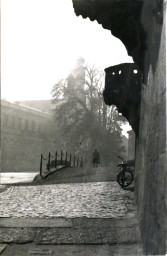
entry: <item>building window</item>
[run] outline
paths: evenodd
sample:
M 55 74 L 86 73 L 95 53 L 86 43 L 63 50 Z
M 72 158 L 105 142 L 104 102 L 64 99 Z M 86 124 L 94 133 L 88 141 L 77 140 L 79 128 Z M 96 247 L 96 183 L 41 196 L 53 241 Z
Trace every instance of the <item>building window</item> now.
M 21 130 L 25 130 L 25 120 L 23 119 L 21 119 Z
M 3 114 L 2 117 L 2 124 L 3 126 L 7 126 L 8 116 L 7 114 Z
M 15 117 L 13 116 L 11 116 L 11 128 L 15 128 Z
M 25 130 L 28 130 L 28 120 L 26 118 L 25 123 Z
M 21 118 L 18 118 L 18 129 L 21 129 Z
M 35 131 L 35 121 L 32 121 L 32 131 Z
M 38 132 L 41 133 L 42 129 L 42 124 L 39 123 Z
M 7 118 L 6 125 L 9 129 L 11 126 L 11 117 L 9 115 Z

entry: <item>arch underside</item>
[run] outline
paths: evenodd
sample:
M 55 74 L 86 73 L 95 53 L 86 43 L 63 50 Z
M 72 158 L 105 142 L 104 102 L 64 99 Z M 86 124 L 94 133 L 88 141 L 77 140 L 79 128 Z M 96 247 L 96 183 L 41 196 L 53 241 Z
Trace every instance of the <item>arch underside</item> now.
M 107 78 L 105 82 L 105 95 L 104 100 L 107 105 L 111 105 L 113 104 L 117 106 L 119 113 L 121 109 L 122 113 L 128 120 L 137 136 L 138 134 L 140 117 L 139 113 L 141 93 L 141 83 L 146 83 L 149 65 L 152 64 L 153 70 L 155 65 L 158 54 L 159 44 L 155 45 L 154 52 L 148 54 L 147 50 L 153 34 L 157 34 L 157 38 L 161 32 L 162 16 L 162 0 L 150 1 L 152 0 L 77 0 L 73 0 L 73 6 L 77 16 L 81 15 L 84 18 L 90 18 L 91 22 L 95 20 L 105 28 L 110 30 L 113 36 L 117 37 L 122 41 L 126 48 L 129 56 L 133 57 L 134 63 L 139 71 L 138 76 L 133 77 L 133 72 L 127 72 L 127 68 L 122 63 L 122 67 L 127 73 L 122 76 L 125 81 L 121 81 L 121 85 L 122 91 L 126 92 L 124 97 L 116 98 L 113 94 L 113 89 L 116 85 L 119 90 L 120 88 L 120 79 L 114 80 L 112 78 L 112 73 L 107 69 L 105 70 Z M 152 30 L 153 23 L 156 23 L 155 31 Z M 114 69 L 118 66 L 114 66 L 109 69 Z M 143 14 L 143 5 L 145 12 L 148 12 Z M 146 52 L 149 57 L 146 57 Z M 109 75 L 111 79 L 108 79 Z
M 91 22 L 95 20 L 105 28 L 111 31 L 112 35 L 118 38 L 122 41 L 126 48 L 129 56 L 133 56 L 134 62 L 141 66 L 141 53 L 145 46 L 145 41 L 146 35 L 140 21 L 143 4 L 143 0 L 134 1 L 130 0 L 122 1 L 124 0 L 73 0 L 73 4 L 75 12 L 77 16 L 81 15 L 84 18 L 90 18 Z

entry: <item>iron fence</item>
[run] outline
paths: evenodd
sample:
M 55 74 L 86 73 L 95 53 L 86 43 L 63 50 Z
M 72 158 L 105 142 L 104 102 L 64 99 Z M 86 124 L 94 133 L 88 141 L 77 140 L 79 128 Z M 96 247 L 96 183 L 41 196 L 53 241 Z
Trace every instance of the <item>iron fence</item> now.
M 62 150 L 61 149 L 60 154 L 58 154 L 57 150 L 53 156 L 49 151 L 48 157 L 46 158 L 44 158 L 43 154 L 41 154 L 40 163 L 40 176 L 43 178 L 47 176 L 45 175 L 44 177 L 43 172 L 43 170 L 44 160 L 46 164 L 46 169 L 47 173 L 50 173 L 50 169 L 55 168 L 55 169 L 59 166 L 61 166 L 61 169 L 63 169 L 63 167 L 83 167 L 83 158 L 79 156 L 73 155 L 71 153 L 65 152 Z

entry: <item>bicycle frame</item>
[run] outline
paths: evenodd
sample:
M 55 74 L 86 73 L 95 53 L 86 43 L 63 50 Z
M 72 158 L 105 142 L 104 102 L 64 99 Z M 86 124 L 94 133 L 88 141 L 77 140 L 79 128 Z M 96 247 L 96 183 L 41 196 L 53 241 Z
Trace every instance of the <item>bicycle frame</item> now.
M 133 174 L 129 168 L 128 169 L 127 161 L 123 159 L 124 158 L 118 156 L 118 159 L 119 157 L 122 161 L 122 163 L 117 165 L 120 169 L 120 173 L 117 176 L 117 181 L 119 185 L 123 188 L 128 186 L 132 183 L 133 179 Z

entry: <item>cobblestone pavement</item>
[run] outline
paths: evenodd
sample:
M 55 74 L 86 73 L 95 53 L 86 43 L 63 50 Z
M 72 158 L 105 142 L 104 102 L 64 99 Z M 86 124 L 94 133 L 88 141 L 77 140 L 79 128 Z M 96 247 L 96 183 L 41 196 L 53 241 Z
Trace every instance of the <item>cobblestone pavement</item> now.
M 126 204 L 125 199 L 131 192 L 126 191 L 122 190 L 116 182 L 97 182 L 95 183 L 84 183 L 62 184 L 47 185 L 29 186 L 11 186 L 1 193 L 0 204 L 0 217 L 39 217 L 43 218 L 62 217 L 66 217 L 70 218 L 79 217 L 102 218 L 109 218 L 124 217 L 128 209 Z

